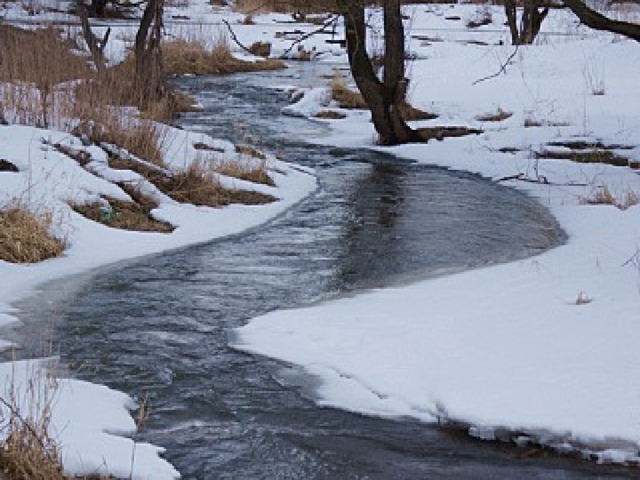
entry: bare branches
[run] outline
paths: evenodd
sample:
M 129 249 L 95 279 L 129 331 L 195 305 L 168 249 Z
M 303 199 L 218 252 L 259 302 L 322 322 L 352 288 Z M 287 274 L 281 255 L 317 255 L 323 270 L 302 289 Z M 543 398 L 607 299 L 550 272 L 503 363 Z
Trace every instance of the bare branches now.
M 317 29 L 302 35 L 291 43 L 291 44 L 283 53 L 279 58 L 285 58 L 293 49 L 296 45 L 313 36 L 321 33 L 325 33 L 329 27 L 333 27 L 337 22 L 339 18 L 339 15 L 334 15 L 324 22 L 321 27 Z

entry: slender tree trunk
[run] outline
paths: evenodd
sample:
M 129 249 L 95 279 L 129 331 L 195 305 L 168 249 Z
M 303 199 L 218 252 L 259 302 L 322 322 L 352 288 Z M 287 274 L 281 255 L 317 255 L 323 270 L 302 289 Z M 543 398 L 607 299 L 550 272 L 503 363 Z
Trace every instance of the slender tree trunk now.
M 163 97 L 166 93 L 166 86 L 164 82 L 160 44 L 162 32 L 162 20 L 164 4 L 164 0 L 148 0 L 135 40 L 134 50 L 135 58 L 134 91 L 138 105 L 142 109 L 147 108 L 150 103 Z
M 511 34 L 512 44 L 515 45 L 519 44 L 519 32 L 517 22 L 517 11 L 516 4 L 515 0 L 505 0 L 505 13 L 510 31 Z

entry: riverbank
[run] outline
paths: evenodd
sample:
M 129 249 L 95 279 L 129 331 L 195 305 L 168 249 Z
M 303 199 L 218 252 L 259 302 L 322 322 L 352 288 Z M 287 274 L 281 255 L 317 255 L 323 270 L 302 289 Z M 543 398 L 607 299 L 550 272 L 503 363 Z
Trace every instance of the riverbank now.
M 31 208 L 52 213 L 54 233 L 65 240 L 64 256 L 35 264 L 0 263 L 0 328 L 8 328 L 19 321 L 19 312 L 10 306 L 19 300 L 37 294 L 39 285 L 53 280 L 124 260 L 205 242 L 244 231 L 268 221 L 298 202 L 315 189 L 315 178 L 310 170 L 282 162 L 270 155 L 265 159 L 267 171 L 275 183 L 273 187 L 220 176 L 220 180 L 229 188 L 251 189 L 275 197 L 275 201 L 264 205 L 230 205 L 223 208 L 201 207 L 177 202 L 156 192 L 155 197 L 158 204 L 152 215 L 176 227 L 171 233 L 136 232 L 112 228 L 84 217 L 72 209 L 71 205 L 84 199 L 105 196 L 123 198 L 123 193 L 116 184 L 126 172 L 106 166 L 106 151 L 96 146 L 86 147 L 68 134 L 22 126 L 0 126 L 0 142 L 3 159 L 18 168 L 16 172 L 0 172 L 0 186 L 3 202 L 26 204 Z M 178 472 L 159 455 L 164 449 L 126 438 L 135 434 L 137 426 L 129 411 L 138 407 L 128 396 L 105 387 L 71 379 L 49 379 L 48 372 L 55 359 L 0 363 L 1 397 L 36 415 L 51 409 L 49 433 L 59 447 L 63 464 L 68 472 L 79 475 L 110 474 L 120 478 L 177 478 Z M 204 135 L 167 127 L 164 157 L 170 165 L 188 165 L 203 157 L 195 145 L 211 145 L 222 151 L 226 161 L 246 162 L 250 160 L 237 153 L 233 144 Z M 65 145 L 86 153 L 91 159 L 88 170 L 60 150 L 59 145 Z M 15 347 L 5 340 L 0 346 L 5 351 Z M 50 319 L 43 319 L 43 325 L 55 323 L 55 313 Z M 51 355 L 47 349 L 41 355 Z
M 237 330 L 236 347 L 300 366 L 318 380 L 317 401 L 321 404 L 372 415 L 417 418 L 425 422 L 465 424 L 470 435 L 484 439 L 550 447 L 560 452 L 576 452 L 594 461 L 639 464 L 640 439 L 640 383 L 635 379 L 640 363 L 636 339 L 640 334 L 640 262 L 638 244 L 640 237 L 640 177 L 635 169 L 640 159 L 638 101 L 631 79 L 640 78 L 640 71 L 624 59 L 640 56 L 636 43 L 577 29 L 577 37 L 555 38 L 550 34 L 536 46 L 522 47 L 502 73 L 490 80 L 475 82 L 497 72 L 514 49 L 489 39 L 491 47 L 466 44 L 459 34 L 431 33 L 440 39 L 413 43 L 416 58 L 411 65 L 411 103 L 440 116 L 419 126 L 460 125 L 483 129 L 482 135 L 385 149 L 418 162 L 474 172 L 529 193 L 550 209 L 570 238 L 566 245 L 529 259 L 359 295 L 306 308 L 270 313 Z M 340 146 L 372 148 L 372 130 L 366 115 L 341 110 L 348 118 L 331 122 L 333 133 L 325 142 Z M 308 90 L 296 113 L 310 115 L 327 107 L 317 90 Z M 612 154 L 625 158 L 627 166 L 613 166 L 596 158 Z M 559 11 L 553 22 L 556 27 L 572 20 Z M 436 7 L 443 22 L 451 10 L 446 6 Z M 593 90 L 596 75 L 605 92 Z M 576 153 L 592 152 L 592 163 Z M 422 25 L 416 12 L 412 25 Z M 498 34 L 487 31 L 485 41 Z
M 532 259 L 361 296 L 300 311 L 277 312 L 255 321 L 240 331 L 241 347 L 301 365 L 324 381 L 318 393 L 320 403 L 377 415 L 411 415 L 426 421 L 455 420 L 471 424 L 471 434 L 490 439 L 504 427 L 514 441 L 543 443 L 564 450 L 577 449 L 602 461 L 636 462 L 639 440 L 635 400 L 640 394 L 633 376 L 640 362 L 634 349 L 638 304 L 638 205 L 621 211 L 610 205 L 585 205 L 606 190 L 622 203 L 628 192 L 640 192 L 637 174 L 628 168 L 537 157 L 543 149 L 565 154 L 571 141 L 599 142 L 636 163 L 639 159 L 636 81 L 640 77 L 637 45 L 577 28 L 565 12 L 549 19 L 539 45 L 521 49 L 503 75 L 473 86 L 475 81 L 497 72 L 514 50 L 498 43 L 506 38 L 500 10 L 493 10 L 492 24 L 472 31 L 460 25 L 479 11 L 475 6 L 413 6 L 412 25 L 416 33 L 409 42 L 413 53 L 411 103 L 441 116 L 423 125 L 463 124 L 484 129 L 484 135 L 394 148 L 392 152 L 423 162 L 479 173 L 523 189 L 549 207 L 570 236 L 568 245 Z M 77 218 L 50 191 L 73 197 L 68 188 L 110 193 L 111 187 L 95 182 L 48 145 L 70 138 L 54 132 L 11 126 L 1 126 L 3 156 L 21 166 L 20 180 L 7 187 L 8 194 L 54 201 L 70 246 L 66 257 L 26 268 L 0 263 L 0 277 L 12 279 L 0 288 L 1 316 L 5 324 L 19 317 L 10 304 L 36 292 L 40 283 L 124 259 L 204 241 L 257 225 L 287 208 L 314 188 L 314 178 L 298 169 L 270 159 L 278 188 L 269 190 L 281 201 L 262 207 L 228 207 L 222 210 L 199 209 L 167 203 L 161 207 L 161 216 L 179 224 L 173 235 L 116 233 Z M 56 421 L 66 453 L 65 468 L 76 473 L 102 471 L 125 477 L 130 476 L 133 441 L 104 431 L 131 434 L 136 426 L 126 411 L 132 400 L 105 388 L 64 380 L 62 391 L 71 392 L 55 403 L 67 407 Z M 373 132 L 365 112 L 342 111 L 348 118 L 329 122 L 334 133 L 323 142 L 373 149 Z M 283 52 L 291 41 L 273 38 L 287 16 L 254 16 L 255 25 L 237 25 L 237 34 L 246 45 L 257 39 L 273 39 L 275 52 Z M 158 456 L 156 447 L 135 446 L 134 478 L 172 478 L 178 473 Z M 302 46 L 317 59 L 345 60 L 338 47 L 325 45 L 323 39 L 312 38 Z M 213 22 L 230 15 L 222 10 L 213 14 L 192 9 L 203 22 Z M 313 109 L 332 107 L 324 89 L 310 103 Z M 125 35 L 115 35 L 110 56 L 122 56 Z M 501 121 L 477 119 L 501 110 L 512 113 Z M 103 420 L 95 421 L 94 411 L 106 412 Z M 576 36 L 553 35 L 559 28 Z M 173 24 L 172 35 L 185 27 Z M 4 365 L 5 372 L 13 372 L 15 365 Z M 604 96 L 593 93 L 604 85 Z

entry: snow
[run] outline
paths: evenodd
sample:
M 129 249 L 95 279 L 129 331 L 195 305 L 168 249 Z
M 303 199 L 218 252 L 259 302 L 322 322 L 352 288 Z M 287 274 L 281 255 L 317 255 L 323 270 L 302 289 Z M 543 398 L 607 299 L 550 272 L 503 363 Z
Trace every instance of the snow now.
M 536 45 L 515 50 L 508 43 L 502 10 L 491 8 L 492 24 L 468 31 L 464 24 L 488 8 L 471 5 L 408 5 L 410 97 L 411 104 L 441 116 L 419 126 L 462 125 L 484 130 L 481 135 L 386 149 L 420 162 L 474 172 L 496 180 L 521 176 L 506 183 L 535 197 L 553 213 L 570 237 L 565 245 L 532 258 L 426 280 L 410 285 L 367 292 L 317 305 L 268 313 L 235 332 L 236 347 L 298 365 L 321 381 L 316 393 L 318 403 L 372 415 L 413 417 L 425 422 L 459 421 L 469 426 L 469 434 L 486 439 L 506 438 L 517 443 L 539 443 L 564 451 L 576 450 L 601 462 L 638 463 L 640 444 L 640 352 L 637 346 L 640 330 L 640 205 L 623 210 L 607 205 L 585 205 L 585 201 L 606 187 L 618 198 L 640 190 L 640 175 L 627 168 L 535 158 L 534 152 L 556 149 L 548 143 L 584 140 L 620 145 L 615 152 L 640 162 L 640 101 L 636 87 L 640 72 L 638 43 L 584 29 L 566 12 L 553 10 Z M 11 124 L 0 128 L 1 157 L 21 168 L 19 173 L 0 172 L 0 205 L 16 202 L 54 213 L 54 228 L 69 244 L 64 256 L 35 265 L 0 264 L 0 327 L 19 321 L 19 312 L 10 305 L 36 293 L 39 284 L 107 264 L 230 235 L 263 223 L 307 196 L 316 186 L 312 171 L 267 158 L 277 187 L 252 186 L 279 199 L 275 203 L 257 207 L 233 205 L 219 210 L 175 203 L 134 173 L 110 170 L 101 147 L 86 147 L 68 134 Z M 43 380 L 43 397 L 52 398 L 52 431 L 62 446 L 65 469 L 78 474 L 105 472 L 128 478 L 175 478 L 179 473 L 160 456 L 161 448 L 133 442 L 132 398 L 106 387 L 62 378 L 53 389 L 44 381 L 49 360 L 0 364 L 4 388 L 23 388 L 32 378 Z M 168 37 L 194 37 L 187 21 L 199 22 L 196 36 L 212 42 L 226 29 L 220 20 L 228 19 L 242 44 L 271 40 L 274 55 L 285 53 L 292 39 L 276 33 L 295 28 L 309 33 L 318 26 L 295 23 L 283 14 L 254 15 L 255 26 L 241 23 L 245 16 L 210 6 L 205 0 L 194 0 L 186 7 L 168 7 L 166 27 Z M 114 180 L 135 180 L 161 204 L 153 215 L 178 227 L 170 234 L 117 231 L 87 220 L 69 209 L 68 201 L 87 202 L 104 195 L 127 199 Z M 204 161 L 215 162 L 221 158 L 244 161 L 230 143 L 201 133 L 167 129 L 162 151 L 172 169 L 185 168 L 203 154 L 193 146 L 199 142 L 213 147 Z M 367 113 L 341 110 L 348 118 L 328 122 L 331 134 L 315 141 L 352 147 L 377 148 Z M 289 115 L 310 116 L 334 105 L 327 100 L 327 81 L 319 77 L 316 84 L 305 86 L 301 101 L 286 108 Z M 318 35 L 300 43 L 319 62 L 346 64 L 343 50 Z M 124 22 L 117 23 L 105 53 L 112 63 L 123 59 L 134 30 Z M 58 143 L 89 153 L 92 161 L 88 172 L 52 146 Z M 0 6 L 4 20 L 24 20 L 25 14 L 16 2 Z M 476 117 L 502 109 L 513 114 L 502 122 L 479 121 Z M 42 11 L 33 18 L 52 21 L 62 16 Z M 0 351 L 12 346 L 0 340 Z M 247 184 L 221 177 L 244 188 Z M 379 11 L 369 21 L 380 21 Z
M 362 413 L 392 417 L 408 416 L 427 422 L 453 421 L 468 425 L 471 436 L 541 444 L 563 451 L 576 451 L 601 462 L 640 463 L 640 385 L 637 374 L 640 364 L 637 340 L 640 334 L 640 205 L 621 210 L 609 205 L 585 205 L 586 200 L 605 187 L 621 200 L 629 192 L 640 192 L 640 176 L 628 168 L 535 158 L 534 153 L 552 149 L 547 143 L 584 140 L 628 147 L 614 151 L 637 162 L 640 158 L 640 99 L 637 94 L 638 64 L 626 61 L 640 56 L 637 43 L 573 28 L 579 37 L 554 37 L 551 32 L 563 29 L 573 20 L 566 14 L 554 11 L 537 46 L 520 47 L 504 73 L 473 85 L 477 81 L 498 72 L 514 48 L 497 42 L 507 36 L 496 28 L 503 20 L 500 10 L 492 10 L 494 22 L 486 34 L 443 31 L 444 16 L 455 13 L 465 19 L 474 13 L 471 6 L 429 6 L 442 14 L 432 17 L 423 6 L 414 6 L 411 17 L 414 29 L 441 37 L 427 45 L 413 39 L 409 49 L 419 58 L 410 64 L 410 103 L 441 116 L 435 120 L 420 122 L 419 126 L 460 125 L 483 129 L 482 135 L 386 149 L 424 163 L 474 172 L 497 180 L 517 176 L 535 182 L 509 181 L 509 185 L 527 192 L 549 208 L 569 236 L 568 244 L 529 259 L 422 281 L 409 286 L 364 292 L 357 295 L 297 309 L 271 312 L 236 330 L 234 346 L 245 351 L 265 355 L 302 367 L 306 373 L 318 378 L 317 403 Z M 333 134 L 320 141 L 336 145 L 374 148 L 368 116 L 343 110 L 347 119 L 329 122 Z M 323 106 L 323 86 L 308 89 L 300 105 L 287 107 L 290 113 L 311 114 Z M 502 109 L 513 114 L 502 122 L 478 121 L 476 117 Z M 460 36 L 488 42 L 489 46 L 461 44 Z M 541 126 L 523 129 L 526 120 L 537 121 Z M 596 85 L 604 85 L 605 95 L 594 95 Z

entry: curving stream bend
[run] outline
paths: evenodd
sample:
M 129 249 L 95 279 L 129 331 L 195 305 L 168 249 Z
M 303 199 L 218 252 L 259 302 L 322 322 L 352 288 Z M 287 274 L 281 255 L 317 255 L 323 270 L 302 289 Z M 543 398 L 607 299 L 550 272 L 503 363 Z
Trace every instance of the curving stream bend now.
M 210 243 L 141 259 L 49 285 L 39 297 L 20 305 L 24 327 L 12 333 L 26 357 L 40 354 L 42 318 L 57 318 L 51 330 L 61 357 L 77 377 L 105 384 L 133 395 L 149 394 L 153 408 L 143 439 L 167 448 L 167 457 L 187 479 L 477 479 L 534 478 L 547 479 L 630 478 L 625 468 L 601 467 L 565 458 L 530 456 L 530 451 L 473 440 L 465 435 L 404 419 L 382 420 L 316 406 L 308 394 L 314 387 L 300 372 L 270 360 L 241 353 L 228 347 L 227 331 L 262 313 L 431 275 L 529 256 L 563 242 L 564 235 L 547 211 L 527 196 L 472 175 L 421 166 L 376 152 L 335 149 L 303 143 L 305 137 L 323 135 L 323 125 L 279 114 L 288 96 L 267 84 L 305 83 L 318 74 L 305 66 L 268 74 L 180 80 L 182 88 L 197 95 L 207 111 L 183 117 L 183 125 L 236 141 L 248 141 L 278 153 L 283 158 L 316 168 L 320 189 L 311 197 L 260 229 Z

